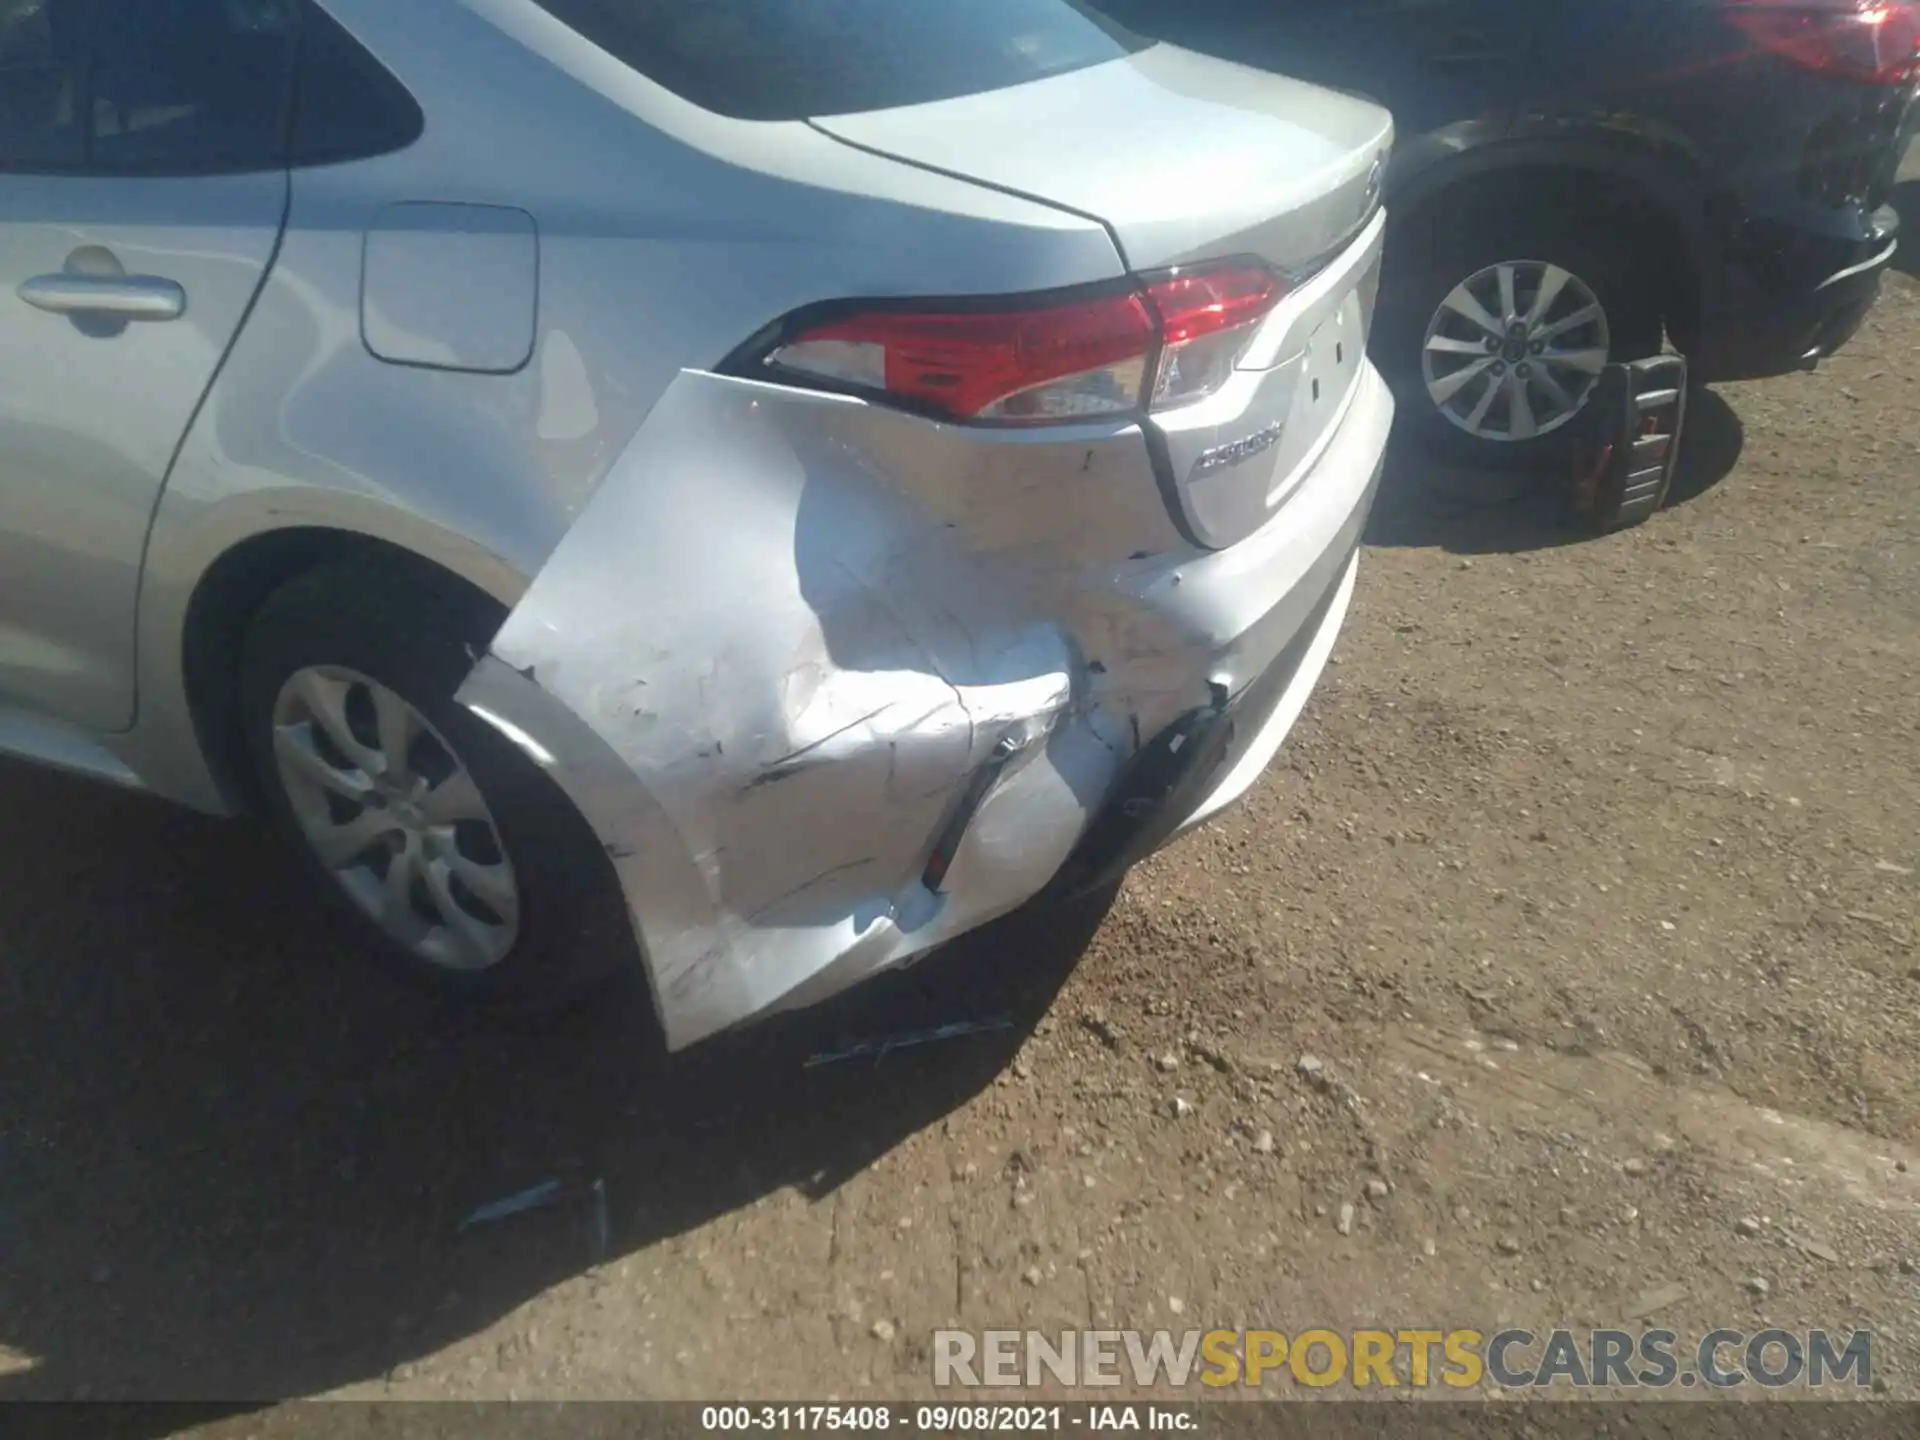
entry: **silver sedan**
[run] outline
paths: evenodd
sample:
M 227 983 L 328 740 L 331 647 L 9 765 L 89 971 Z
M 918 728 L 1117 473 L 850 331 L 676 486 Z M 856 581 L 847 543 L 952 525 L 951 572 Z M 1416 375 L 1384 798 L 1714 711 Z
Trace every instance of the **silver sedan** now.
M 551 1007 L 637 962 L 672 1049 L 907 961 L 1043 893 L 1099 885 L 1244 793 L 1275 754 L 1324 665 L 1346 612 L 1392 408 L 1365 356 L 1384 224 L 1378 198 L 1392 122 L 1367 102 L 1139 40 L 1069 0 L 702 0 L 0 0 L 0 748 L 220 813 L 264 812 L 397 971 L 491 1005 Z

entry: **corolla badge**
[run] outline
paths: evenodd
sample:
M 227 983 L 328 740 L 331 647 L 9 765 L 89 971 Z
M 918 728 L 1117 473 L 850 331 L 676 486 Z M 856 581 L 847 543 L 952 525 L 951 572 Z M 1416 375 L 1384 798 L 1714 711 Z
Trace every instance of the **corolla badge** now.
M 1276 422 L 1245 438 L 1204 452 L 1196 461 L 1193 473 L 1197 475 L 1238 465 L 1268 450 L 1280 440 L 1284 431 L 1284 424 Z

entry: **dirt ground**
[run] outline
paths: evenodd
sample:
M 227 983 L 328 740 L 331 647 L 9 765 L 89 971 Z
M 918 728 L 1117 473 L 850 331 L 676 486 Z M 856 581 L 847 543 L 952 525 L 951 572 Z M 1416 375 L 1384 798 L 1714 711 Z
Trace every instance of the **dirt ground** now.
M 1641 531 L 1585 541 L 1535 493 L 1396 461 L 1338 660 L 1279 764 L 1246 806 L 1141 869 L 1105 911 L 1017 918 L 835 1008 L 719 1044 L 658 1076 L 635 1055 L 629 1008 L 557 1037 L 464 1029 L 363 973 L 260 835 L 29 769 L 0 769 L 0 938 L 0 1397 L 905 1397 L 926 1392 L 934 1328 L 1460 1325 L 1874 1326 L 1892 1394 L 1920 1392 L 1920 910 L 1920 283 L 1899 275 L 1863 335 L 1818 374 L 1723 390 L 1695 414 L 1681 497 Z M 1008 1021 L 1007 1029 L 870 1061 L 805 1067 L 836 1042 L 965 1019 Z M 475 1206 L 553 1177 L 564 1203 L 461 1232 Z

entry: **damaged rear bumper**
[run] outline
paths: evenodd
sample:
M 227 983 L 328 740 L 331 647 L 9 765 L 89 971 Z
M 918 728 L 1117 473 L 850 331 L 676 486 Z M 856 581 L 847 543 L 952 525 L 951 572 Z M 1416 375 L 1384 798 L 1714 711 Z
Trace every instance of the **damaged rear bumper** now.
M 1157 735 L 1123 770 L 1112 792 L 1053 884 L 1062 895 L 1082 895 L 1109 885 L 1178 836 L 1228 807 L 1248 791 L 1273 759 L 1330 654 L 1350 599 L 1357 570 L 1358 535 L 1352 547 L 1329 552 L 1328 562 L 1302 585 L 1304 593 L 1322 592 L 1305 625 L 1267 671 L 1238 696 L 1217 695 L 1208 706 L 1196 708 Z
M 1348 604 L 1393 406 L 1370 368 L 1355 386 L 1323 452 L 1268 525 L 1228 550 L 1197 551 L 1172 527 L 1142 434 L 1131 426 L 983 436 L 850 401 L 689 371 L 678 379 L 472 671 L 459 697 L 552 774 L 600 835 L 627 895 L 668 1045 L 677 1049 L 758 1016 L 815 1002 L 1013 910 L 1046 889 L 1096 886 L 1242 795 L 1274 756 L 1328 659 Z

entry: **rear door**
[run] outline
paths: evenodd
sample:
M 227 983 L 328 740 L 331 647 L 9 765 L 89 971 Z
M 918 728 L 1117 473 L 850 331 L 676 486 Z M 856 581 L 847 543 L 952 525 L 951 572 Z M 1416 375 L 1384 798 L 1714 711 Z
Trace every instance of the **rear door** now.
M 131 723 L 136 595 L 147 526 L 176 449 L 267 271 L 287 205 L 286 139 L 296 0 L 0 0 L 0 700 L 103 731 Z

